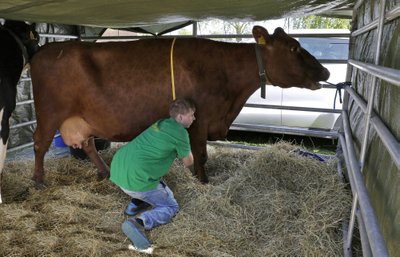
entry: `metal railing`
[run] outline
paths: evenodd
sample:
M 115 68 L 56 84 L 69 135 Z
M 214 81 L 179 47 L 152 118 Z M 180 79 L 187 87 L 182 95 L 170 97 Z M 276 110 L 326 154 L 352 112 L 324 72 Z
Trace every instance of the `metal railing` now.
M 230 128 L 234 130 L 248 130 L 256 132 L 273 133 L 286 134 L 307 136 L 323 138 L 331 138 L 336 139 L 338 136 L 338 130 L 328 130 L 308 128 L 295 127 L 281 126 L 261 124 L 253 124 L 237 123 L 233 123 Z M 310 112 L 331 113 L 335 113 L 340 114 L 342 111 L 338 109 L 318 108 L 306 107 L 291 106 L 273 105 L 259 104 L 255 104 L 245 103 L 244 107 L 256 108 L 271 109 L 281 110 L 302 111 Z
M 330 139 L 336 139 L 338 136 L 338 131 L 334 130 L 311 129 L 298 127 L 279 126 L 271 125 L 246 124 L 240 123 L 233 123 L 230 128 L 231 129 L 235 130 L 248 131 L 268 133 L 273 133 L 293 135 L 307 136 Z
M 36 120 L 28 120 L 30 121 L 26 121 L 15 124 L 10 126 L 10 130 L 13 130 L 19 128 L 30 126 L 36 124 Z M 29 84 L 30 90 L 30 99 L 17 102 L 16 101 L 16 106 L 29 105 L 33 105 L 34 103 L 32 89 L 31 84 Z M 7 149 L 7 152 L 12 152 L 20 150 L 29 147 L 33 145 L 33 142 L 28 142 L 30 143 L 26 143 L 10 148 Z M 28 73 L 28 77 L 21 77 L 18 83 L 31 81 L 31 79 Z
M 388 151 L 397 168 L 400 168 L 400 145 L 398 141 L 381 119 L 373 110 L 373 101 L 378 78 L 397 86 L 400 86 L 400 71 L 398 70 L 385 67 L 378 65 L 381 49 L 382 34 L 384 23 L 399 17 L 400 7 L 396 7 L 385 14 L 385 0 L 380 0 L 380 17 L 372 22 L 357 30 L 352 33 L 352 38 L 376 28 L 377 37 L 376 56 L 375 54 L 374 64 L 365 63 L 354 60 L 349 60 L 349 64 L 355 68 L 372 76 L 370 94 L 366 103 L 355 90 L 349 87 L 345 87 L 345 95 L 342 114 L 344 132 L 339 133 L 339 138 L 343 151 L 353 194 L 353 205 L 351 213 L 348 234 L 344 243 L 345 256 L 350 256 L 354 225 L 356 216 L 360 227 L 360 234 L 362 245 L 363 256 L 388 257 L 389 254 L 383 237 L 373 208 L 369 199 L 362 174 L 364 167 L 368 143 L 370 123 Z M 348 113 L 348 106 L 350 98 L 359 106 L 365 116 L 365 127 L 361 149 L 359 160 L 356 155 Z M 357 1 L 354 11 L 363 4 L 363 1 Z

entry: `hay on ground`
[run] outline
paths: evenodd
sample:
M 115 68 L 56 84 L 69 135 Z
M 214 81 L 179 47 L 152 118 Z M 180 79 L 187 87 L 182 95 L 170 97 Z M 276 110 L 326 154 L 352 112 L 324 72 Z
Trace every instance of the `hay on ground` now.
M 147 234 L 156 245 L 155 256 L 219 256 L 342 256 L 342 240 L 341 223 L 348 215 L 351 204 L 350 194 L 339 179 L 333 163 L 324 163 L 292 153 L 296 146 L 285 143 L 280 143 L 258 151 L 209 146 L 209 159 L 206 166 L 210 179 L 210 184 L 202 186 L 178 160 L 165 178 L 181 206 L 181 210 L 171 223 L 154 229 Z M 0 205 L 0 256 L 146 256 L 126 249 L 130 241 L 123 235 L 120 226 L 124 219 L 123 211 L 129 199 L 119 188 L 108 181 L 96 181 L 96 168 L 91 164 L 67 157 L 45 160 L 47 188 L 40 190 L 35 189 L 30 179 L 34 161 L 11 162 L 6 164 L 3 182 L 3 195 L 6 204 Z M 109 165 L 116 147 L 101 154 Z

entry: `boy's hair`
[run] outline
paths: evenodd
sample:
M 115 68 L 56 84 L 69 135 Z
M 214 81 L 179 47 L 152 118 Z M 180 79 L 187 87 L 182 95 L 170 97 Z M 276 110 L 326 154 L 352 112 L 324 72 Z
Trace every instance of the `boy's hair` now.
M 192 110 L 193 112 L 196 109 L 193 101 L 189 99 L 175 99 L 170 105 L 169 109 L 169 113 L 172 118 L 176 118 L 178 114 L 185 114 Z

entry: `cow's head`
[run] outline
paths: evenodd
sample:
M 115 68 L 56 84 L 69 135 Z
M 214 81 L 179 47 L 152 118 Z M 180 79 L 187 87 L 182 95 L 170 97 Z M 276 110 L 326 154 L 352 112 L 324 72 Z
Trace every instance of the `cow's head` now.
M 326 81 L 329 77 L 330 74 L 328 70 L 321 65 L 312 55 L 300 46 L 299 42 L 286 34 L 282 28 L 275 29 L 274 34 L 270 35 L 266 29 L 256 25 L 253 29 L 253 35 L 258 45 L 262 47 L 263 57 L 267 77 L 271 84 L 284 88 L 293 87 L 308 88 L 313 90 L 320 89 L 319 81 Z
M 35 29 L 35 24 L 28 24 L 24 22 L 20 21 L 6 20 L 4 24 L 4 28 L 8 29 L 10 31 L 15 34 L 15 35 L 21 42 L 25 47 L 27 51 L 29 58 L 29 59 L 38 51 L 39 47 L 39 36 Z

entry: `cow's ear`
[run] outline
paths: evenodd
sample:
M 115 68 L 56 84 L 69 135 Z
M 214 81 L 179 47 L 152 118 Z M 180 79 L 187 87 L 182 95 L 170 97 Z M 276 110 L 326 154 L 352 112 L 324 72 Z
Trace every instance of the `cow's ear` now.
M 277 27 L 274 32 L 274 35 L 287 35 L 285 31 L 281 27 Z
M 254 26 L 252 32 L 257 44 L 261 44 L 263 45 L 267 44 L 271 41 L 271 37 L 268 32 L 264 27 L 258 26 Z

